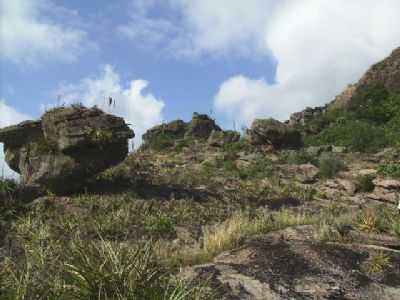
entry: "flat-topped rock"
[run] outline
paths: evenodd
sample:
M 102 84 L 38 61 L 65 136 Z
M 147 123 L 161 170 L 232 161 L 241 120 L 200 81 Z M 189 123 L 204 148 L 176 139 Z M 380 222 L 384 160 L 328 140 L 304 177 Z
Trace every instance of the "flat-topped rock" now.
M 0 142 L 8 145 L 15 146 L 21 145 L 26 143 L 35 138 L 42 135 L 41 125 L 41 121 L 25 121 L 19 124 L 6 127 L 0 129 Z
M 84 186 L 87 179 L 104 170 L 123 161 L 128 153 L 128 139 L 133 138 L 135 134 L 121 118 L 107 114 L 96 108 L 88 108 L 78 107 L 56 108 L 45 113 L 41 120 L 23 122 L 19 124 L 0 129 L 0 142 L 4 142 L 5 159 L 10 168 L 21 175 L 22 182 L 26 185 L 40 185 L 57 194 L 63 194 L 78 190 Z
M 302 147 L 303 143 L 301 133 L 297 130 L 286 124 L 271 118 L 269 119 L 256 119 L 252 124 L 251 128 L 246 131 L 246 136 L 249 141 L 252 145 L 259 146 L 270 145 L 277 149 L 298 149 Z

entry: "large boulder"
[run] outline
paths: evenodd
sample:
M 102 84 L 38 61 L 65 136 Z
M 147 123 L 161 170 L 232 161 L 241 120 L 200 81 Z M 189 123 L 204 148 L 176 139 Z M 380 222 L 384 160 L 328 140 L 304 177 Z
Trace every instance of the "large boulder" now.
M 83 187 L 87 179 L 100 172 L 124 160 L 128 153 L 128 139 L 133 138 L 135 134 L 121 118 L 107 114 L 96 108 L 76 107 L 57 108 L 45 113 L 40 121 L 28 121 L 12 126 L 0 129 L 0 142 L 4 143 L 5 158 L 10 168 L 20 174 L 24 184 L 29 186 L 40 185 L 55 193 L 60 194 L 72 192 Z
M 246 135 L 247 138 L 252 145 L 259 146 L 270 145 L 277 149 L 298 149 L 303 146 L 303 142 L 301 133 L 297 130 L 286 124 L 271 118 L 269 119 L 256 119 L 252 124 L 251 128 L 247 130 Z

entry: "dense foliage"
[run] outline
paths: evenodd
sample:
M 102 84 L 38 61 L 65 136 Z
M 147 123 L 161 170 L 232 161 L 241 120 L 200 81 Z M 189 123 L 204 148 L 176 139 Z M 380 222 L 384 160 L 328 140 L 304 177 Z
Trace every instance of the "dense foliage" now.
M 400 142 L 400 94 L 391 94 L 387 92 L 385 88 L 378 86 L 372 86 L 359 91 L 356 96 L 352 99 L 348 108 L 344 109 L 333 109 L 329 111 L 324 115 L 313 121 L 313 126 L 322 129 L 317 135 L 311 135 L 306 137 L 306 143 L 310 145 L 333 144 L 339 146 L 347 146 L 351 151 L 368 152 L 373 152 L 388 146 L 398 146 Z

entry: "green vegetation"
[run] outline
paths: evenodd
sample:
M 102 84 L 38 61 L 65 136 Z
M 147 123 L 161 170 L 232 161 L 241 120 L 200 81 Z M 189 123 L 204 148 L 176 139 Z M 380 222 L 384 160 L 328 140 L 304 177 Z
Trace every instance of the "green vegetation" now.
M 368 264 L 368 273 L 373 274 L 380 273 L 384 272 L 387 268 L 391 267 L 390 258 L 390 256 L 381 251 L 370 257 Z
M 149 215 L 144 218 L 144 229 L 149 232 L 153 235 L 162 236 L 166 237 L 175 233 L 175 228 L 173 220 L 169 217 L 165 215 Z
M 398 130 L 400 123 L 400 94 L 389 94 L 383 87 L 377 86 L 369 86 L 358 92 L 347 109 L 337 109 L 328 111 L 326 114 L 317 119 L 312 121 L 311 126 L 321 129 L 319 133 L 315 135 L 308 135 L 306 138 L 306 144 L 311 145 L 316 145 L 331 144 L 339 146 L 347 146 L 351 151 L 368 152 L 374 152 L 385 147 L 398 145 L 400 141 L 400 134 Z
M 157 151 L 161 151 L 165 150 L 174 146 L 176 138 L 175 136 L 167 133 L 163 133 L 155 136 L 156 137 L 151 138 L 147 145 L 150 149 L 153 149 Z
M 113 136 L 112 131 L 101 129 L 92 128 L 88 128 L 87 130 L 87 134 L 91 142 L 92 143 L 96 145 L 101 145 L 110 143 L 113 139 Z
M 400 178 L 400 164 L 398 163 L 388 163 L 386 164 L 381 164 L 378 168 L 378 173 L 384 176 L 398 178 Z
M 374 190 L 375 186 L 373 182 L 374 178 L 375 180 L 375 175 L 373 175 L 369 174 L 369 175 L 360 176 L 358 179 L 358 187 L 359 191 L 369 193 L 367 192 L 371 192 Z
M 365 209 L 360 212 L 357 217 L 357 222 L 360 228 L 361 229 L 367 232 L 374 232 L 391 234 L 400 238 L 400 220 L 397 212 L 394 210 L 384 206 L 379 207 L 374 209 Z
M 334 178 L 337 173 L 346 169 L 346 167 L 343 161 L 337 156 L 333 154 L 326 153 L 322 155 L 321 156 L 319 160 L 318 165 L 318 166 L 320 170 L 320 176 L 323 178 Z
M 296 150 L 284 151 L 282 154 L 280 158 L 280 162 L 282 163 L 293 164 L 305 164 L 310 163 L 316 165 L 318 164 L 318 159 L 308 153 L 303 149 L 304 150 L 300 150 L 294 151 Z

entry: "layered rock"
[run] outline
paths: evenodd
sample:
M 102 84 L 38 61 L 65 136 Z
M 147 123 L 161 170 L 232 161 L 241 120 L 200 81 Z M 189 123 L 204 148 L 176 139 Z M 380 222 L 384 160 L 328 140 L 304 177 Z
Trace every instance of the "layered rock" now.
M 302 137 L 300 132 L 292 127 L 279 121 L 272 119 L 256 119 L 252 124 L 251 128 L 246 131 L 246 137 L 251 144 L 255 146 L 264 146 L 269 145 L 276 149 L 300 149 L 303 145 Z
M 96 108 L 72 107 L 57 108 L 45 113 L 39 121 L 28 121 L 12 126 L 0 129 L 0 142 L 4 143 L 5 158 L 10 168 L 21 175 L 22 180 L 25 185 L 43 185 L 51 191 L 58 194 L 68 193 L 84 186 L 86 179 L 122 161 L 128 153 L 128 139 L 133 138 L 135 134 L 121 118 L 107 114 Z

